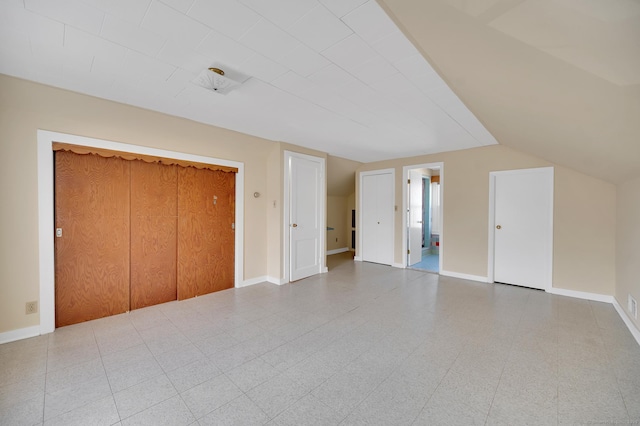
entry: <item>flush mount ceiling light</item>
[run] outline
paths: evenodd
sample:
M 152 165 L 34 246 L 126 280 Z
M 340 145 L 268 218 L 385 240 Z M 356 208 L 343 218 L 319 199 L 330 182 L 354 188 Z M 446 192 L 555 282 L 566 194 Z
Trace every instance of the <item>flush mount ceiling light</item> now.
M 200 86 L 218 93 L 225 94 L 237 87 L 242 83 L 226 76 L 225 73 L 222 69 L 215 67 L 210 67 L 200 73 L 194 82 Z

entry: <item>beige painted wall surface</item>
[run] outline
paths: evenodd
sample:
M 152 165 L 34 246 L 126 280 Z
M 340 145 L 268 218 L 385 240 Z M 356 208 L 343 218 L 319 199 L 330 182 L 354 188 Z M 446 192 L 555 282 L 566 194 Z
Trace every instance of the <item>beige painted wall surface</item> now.
M 267 193 L 267 157 L 274 146 L 273 142 L 215 127 L 199 124 L 195 122 L 4 76 L 0 76 L 0 141 L 3 153 L 0 157 L 2 207 L 0 211 L 0 332 L 38 325 L 40 320 L 37 314 L 25 315 L 25 302 L 39 299 L 36 134 L 38 129 L 72 134 L 243 162 L 245 166 L 245 244 L 244 274 L 246 279 L 265 275 L 267 270 L 267 197 L 253 198 L 253 192 Z
M 621 307 L 628 313 L 627 306 L 627 298 L 630 293 L 640 304 L 640 177 L 617 186 L 617 228 L 616 263 L 617 281 L 615 297 Z M 636 327 L 640 330 L 640 320 L 631 318 Z
M 554 286 L 560 288 L 609 295 L 613 295 L 615 291 L 616 223 L 616 185 L 560 167 L 555 167 L 554 220 Z
M 345 238 L 347 225 L 347 208 L 348 196 L 327 196 L 327 227 L 335 228 L 332 230 L 327 230 L 327 251 L 344 248 L 348 248 L 348 244 Z
M 282 230 L 283 223 L 282 218 L 283 182 L 283 165 L 284 161 L 279 142 L 276 143 L 267 157 L 267 190 L 266 194 L 267 202 L 267 235 L 268 239 L 267 262 L 267 276 L 275 279 L 279 279 L 283 276 L 282 271 L 282 250 L 281 242 L 283 237 Z
M 355 171 L 362 163 L 330 155 L 327 158 L 327 194 L 333 196 L 347 196 L 353 193 L 355 189 Z
M 398 210 L 395 215 L 395 263 L 403 263 L 402 234 L 402 168 L 406 166 L 437 162 L 444 162 L 442 187 L 443 195 L 443 270 L 482 277 L 487 277 L 488 247 L 489 172 L 495 171 L 552 166 L 553 164 L 504 146 L 490 146 L 481 148 L 365 164 L 357 171 L 396 168 L 396 203 Z M 615 232 L 615 221 L 611 220 L 613 209 L 594 208 L 595 201 L 585 195 L 589 193 L 609 203 L 615 201 L 615 186 L 563 167 L 555 165 L 555 185 L 554 228 L 564 230 L 556 233 L 554 240 L 554 287 L 602 294 L 613 295 L 615 275 L 613 270 L 615 261 L 613 251 L 604 254 L 590 245 L 575 243 L 592 238 L 594 243 L 598 235 L 604 235 L 603 243 L 604 251 L 611 247 Z M 356 199 L 359 204 L 359 179 L 357 179 Z

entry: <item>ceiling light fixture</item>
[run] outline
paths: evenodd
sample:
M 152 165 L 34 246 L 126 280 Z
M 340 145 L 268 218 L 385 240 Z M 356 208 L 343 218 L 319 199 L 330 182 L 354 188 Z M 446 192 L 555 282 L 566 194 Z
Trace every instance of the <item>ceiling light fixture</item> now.
M 215 67 L 211 67 L 202 71 L 194 82 L 199 85 L 205 88 L 213 91 L 217 93 L 225 94 L 237 87 L 240 86 L 241 83 L 232 79 L 225 75 L 225 73 L 222 69 Z

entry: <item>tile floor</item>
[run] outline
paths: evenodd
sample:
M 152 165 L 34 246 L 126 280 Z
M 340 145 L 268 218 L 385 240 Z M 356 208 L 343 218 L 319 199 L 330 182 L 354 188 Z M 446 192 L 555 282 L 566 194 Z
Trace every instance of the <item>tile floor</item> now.
M 282 287 L 266 283 L 162 305 L 60 329 L 49 335 L 0 345 L 0 425 L 12 425 L 274 425 L 591 424 L 640 423 L 640 349 L 611 305 L 561 297 L 523 288 L 483 284 L 372 264 L 333 261 L 331 272 Z
M 429 254 L 427 255 L 423 255 L 421 261 L 409 266 L 413 269 L 418 269 L 433 272 L 439 272 L 439 254 Z

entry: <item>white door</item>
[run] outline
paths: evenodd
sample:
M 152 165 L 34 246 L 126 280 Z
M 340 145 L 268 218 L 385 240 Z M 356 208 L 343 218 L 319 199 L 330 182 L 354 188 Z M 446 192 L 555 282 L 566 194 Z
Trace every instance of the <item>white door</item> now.
M 293 281 L 308 277 L 322 272 L 322 268 L 324 224 L 324 190 L 323 181 L 324 159 L 300 154 L 289 153 L 288 157 L 289 183 L 289 220 L 290 280 Z
M 552 272 L 553 227 L 553 168 L 540 168 L 491 173 L 494 198 L 494 281 L 540 289 L 551 288 Z
M 409 252 L 409 259 L 408 264 L 413 265 L 420 262 L 422 258 L 423 220 L 423 189 L 422 174 L 416 170 L 409 170 L 409 216 L 408 220 Z
M 393 234 L 394 194 L 394 174 L 390 172 L 376 173 L 369 172 L 361 175 L 361 232 L 362 242 L 361 246 L 362 260 L 372 262 L 390 265 L 393 263 L 393 252 L 394 238 Z

